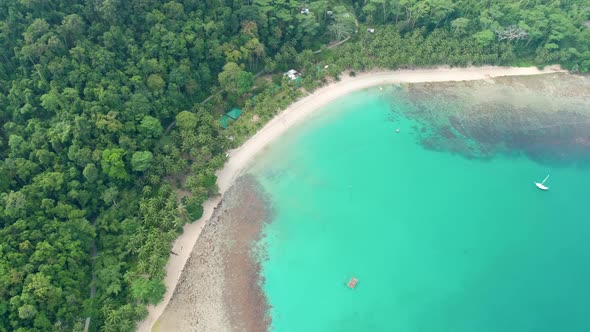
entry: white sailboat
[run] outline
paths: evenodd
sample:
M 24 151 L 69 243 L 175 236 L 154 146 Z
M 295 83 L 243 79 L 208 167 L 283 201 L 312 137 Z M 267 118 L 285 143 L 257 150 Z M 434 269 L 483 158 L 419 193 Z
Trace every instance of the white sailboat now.
M 547 176 L 541 183 L 537 182 L 535 182 L 535 184 L 539 189 L 543 190 L 547 190 L 550 188 L 544 185 L 544 184 L 549 177 L 551 175 L 547 175 Z

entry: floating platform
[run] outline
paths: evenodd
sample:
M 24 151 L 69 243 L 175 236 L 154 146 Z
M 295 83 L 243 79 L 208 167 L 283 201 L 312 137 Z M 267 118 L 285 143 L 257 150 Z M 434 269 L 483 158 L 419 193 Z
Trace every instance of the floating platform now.
M 359 280 L 354 277 L 352 277 L 349 281 L 347 285 L 349 288 L 354 289 L 356 286 L 358 282 L 358 281 Z

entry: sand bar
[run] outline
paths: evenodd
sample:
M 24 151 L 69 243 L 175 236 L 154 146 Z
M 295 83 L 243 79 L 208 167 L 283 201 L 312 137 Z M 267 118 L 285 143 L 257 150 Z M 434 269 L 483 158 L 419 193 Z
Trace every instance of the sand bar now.
M 295 124 L 304 120 L 307 116 L 338 98 L 355 91 L 375 86 L 402 83 L 490 80 L 495 77 L 508 76 L 524 76 L 563 72 L 559 66 L 546 67 L 543 71 L 533 66 L 520 68 L 508 67 L 484 66 L 484 67 L 452 68 L 443 68 L 389 71 L 376 71 L 360 73 L 353 77 L 344 72 L 341 80 L 316 90 L 314 93 L 299 100 L 280 113 L 240 147 L 229 152 L 230 157 L 224 168 L 217 172 L 220 194 L 224 194 L 257 153 Z M 148 306 L 149 316 L 137 326 L 139 332 L 150 332 L 154 324 L 160 316 L 169 302 L 179 280 L 181 273 L 200 234 L 205 224 L 211 217 L 215 207 L 221 200 L 220 196 L 207 201 L 204 205 L 203 217 L 194 223 L 185 225 L 183 234 L 176 239 L 172 250 L 178 255 L 170 255 L 166 268 L 165 286 L 167 290 L 162 301 L 156 306 Z

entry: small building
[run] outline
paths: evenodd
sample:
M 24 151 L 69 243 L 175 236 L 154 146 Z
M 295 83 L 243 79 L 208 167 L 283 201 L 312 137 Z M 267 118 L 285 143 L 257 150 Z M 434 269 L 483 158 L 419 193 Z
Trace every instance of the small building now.
M 294 69 L 290 69 L 288 72 L 284 73 L 284 76 L 286 76 L 290 78 L 291 80 L 295 80 L 299 77 L 299 73 L 295 70 Z
M 225 129 L 226 128 L 234 121 L 237 120 L 242 113 L 242 110 L 234 107 L 234 108 L 222 116 L 220 122 L 221 127 Z
M 300 12 L 305 15 L 309 14 L 309 9 L 307 8 L 302 8 Z
M 376 32 L 375 31 L 375 29 L 373 28 L 369 28 L 368 27 L 367 32 L 372 33 Z
M 238 108 L 234 107 L 234 108 L 225 114 L 234 120 L 237 120 L 242 113 L 242 110 Z

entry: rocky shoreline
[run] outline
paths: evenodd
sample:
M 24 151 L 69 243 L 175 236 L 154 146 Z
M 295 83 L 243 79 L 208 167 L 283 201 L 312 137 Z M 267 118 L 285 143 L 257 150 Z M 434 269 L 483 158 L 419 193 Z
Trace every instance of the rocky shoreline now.
M 254 252 L 254 245 L 260 238 L 263 225 L 269 218 L 269 209 L 260 188 L 252 176 L 245 175 L 239 178 L 226 193 L 207 224 L 193 249 L 171 300 L 152 330 L 159 331 L 267 331 L 270 324 L 268 313 L 268 304 L 261 288 L 260 261 Z

